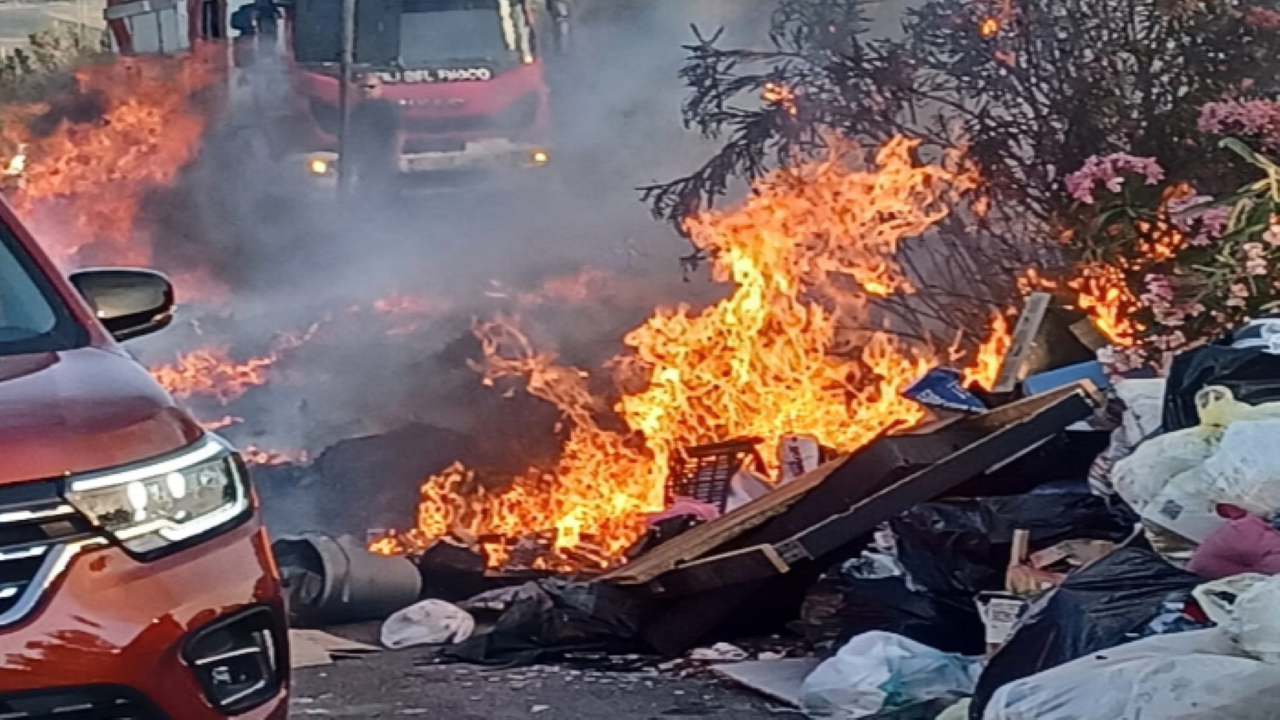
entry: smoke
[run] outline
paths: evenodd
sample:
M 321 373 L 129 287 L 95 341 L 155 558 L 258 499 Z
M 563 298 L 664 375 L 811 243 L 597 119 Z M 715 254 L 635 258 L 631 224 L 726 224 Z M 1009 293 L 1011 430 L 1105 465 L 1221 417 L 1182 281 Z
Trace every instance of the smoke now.
M 158 265 L 175 273 L 205 272 L 228 289 L 223 299 L 198 298 L 182 308 L 174 327 L 132 347 L 144 362 L 163 363 L 192 348 L 223 344 L 242 357 L 264 353 L 278 333 L 299 333 L 320 324 L 308 341 L 280 355 L 268 382 L 227 407 L 193 398 L 192 407 L 206 419 L 229 414 L 242 419 L 222 431 L 239 445 L 321 452 L 342 439 L 388 432 L 411 423 L 448 429 L 471 441 L 453 444 L 474 466 L 517 464 L 548 458 L 559 444 L 558 418 L 550 407 L 518 393 L 514 399 L 484 388 L 466 362 L 479 354 L 469 331 L 472 318 L 517 309 L 538 347 L 555 348 L 567 364 L 594 365 L 620 350 L 620 337 L 662 303 L 709 300 L 719 291 L 707 283 L 682 283 L 679 259 L 689 248 L 670 226 L 652 220 L 635 188 L 686 172 L 711 150 L 680 125 L 684 89 L 677 75 L 694 23 L 708 29 L 728 24 L 734 37 L 749 43 L 763 36 L 771 3 L 760 0 L 647 0 L 630 3 L 596 0 L 574 35 L 571 56 L 551 60 L 559 187 L 477 185 L 346 207 L 304 185 L 268 152 L 274 117 L 283 117 L 282 68 L 264 63 L 237 82 L 232 119 L 209 132 L 199 157 L 175 186 L 156 193 L 146 205 Z M 611 279 L 584 300 L 532 307 L 512 300 L 583 268 L 595 268 Z M 372 309 L 378 300 L 395 295 L 433 298 L 434 309 L 392 320 Z M 412 512 L 413 485 L 393 493 L 403 512 Z M 407 331 L 388 333 L 390 324 L 410 323 Z M 454 459 L 445 452 L 432 455 L 432 464 Z M 413 468 L 421 478 L 440 467 Z M 361 477 L 341 480 L 377 483 L 379 478 Z M 343 498 L 352 488 L 332 485 Z

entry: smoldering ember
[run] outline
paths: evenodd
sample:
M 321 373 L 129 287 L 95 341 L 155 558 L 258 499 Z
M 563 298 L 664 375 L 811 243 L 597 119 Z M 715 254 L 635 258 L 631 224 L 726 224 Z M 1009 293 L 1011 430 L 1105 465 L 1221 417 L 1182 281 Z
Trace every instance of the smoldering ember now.
M 0 10 L 0 718 L 545 718 L 774 717 L 993 720 L 1119 718 L 1275 720 L 1280 690 L 1280 354 L 1280 73 L 1280 7 L 1272 0 L 1214 2 L 994 0 L 186 0 L 29 0 Z

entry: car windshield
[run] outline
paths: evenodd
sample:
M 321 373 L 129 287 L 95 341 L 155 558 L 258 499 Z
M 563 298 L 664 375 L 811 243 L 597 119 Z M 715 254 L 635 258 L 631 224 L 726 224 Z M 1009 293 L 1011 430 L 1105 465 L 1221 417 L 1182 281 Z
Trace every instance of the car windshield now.
M 8 228 L 0 220 L 0 356 L 69 349 L 83 343 L 85 339 L 83 329 L 75 321 Z
M 443 62 L 469 60 L 497 60 L 518 52 L 514 17 L 505 30 L 503 15 L 497 2 L 478 2 L 472 1 L 437 3 L 406 3 L 401 25 L 400 60 L 406 67 Z

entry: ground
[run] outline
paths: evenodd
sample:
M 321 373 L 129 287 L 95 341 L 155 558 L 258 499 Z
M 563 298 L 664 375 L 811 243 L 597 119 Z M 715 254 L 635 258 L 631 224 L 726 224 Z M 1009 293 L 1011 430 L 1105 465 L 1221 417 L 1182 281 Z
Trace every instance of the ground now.
M 430 653 L 400 650 L 339 662 L 335 665 L 296 671 L 292 717 L 392 718 L 417 716 L 455 720 L 501 720 L 536 717 L 548 720 L 564 719 L 657 720 L 664 718 L 712 718 L 750 720 L 800 715 L 773 705 L 750 692 L 714 680 L 669 678 L 655 673 L 595 673 L 548 666 L 499 671 L 460 665 L 424 665 Z

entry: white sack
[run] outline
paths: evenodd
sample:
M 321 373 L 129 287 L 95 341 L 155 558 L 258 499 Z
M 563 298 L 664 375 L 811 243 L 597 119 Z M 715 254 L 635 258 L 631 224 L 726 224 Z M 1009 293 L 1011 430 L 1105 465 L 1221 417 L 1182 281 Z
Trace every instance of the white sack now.
M 942 652 L 892 633 L 872 631 L 854 637 L 833 657 L 825 661 L 806 678 L 801 689 L 801 707 L 810 717 L 848 719 L 861 718 L 924 701 L 973 694 L 983 661 Z
M 1280 672 L 1273 666 L 1242 655 L 1227 635 L 1216 628 L 1147 638 L 1094 654 L 1011 683 L 997 690 L 985 710 L 982 720 L 1273 720 L 1280 705 Z
M 459 643 L 471 637 L 475 629 L 475 620 L 470 614 L 458 607 L 442 600 L 431 599 L 422 601 L 397 612 L 386 620 L 381 629 L 381 642 L 389 649 L 400 649 L 422 645 L 442 645 Z

